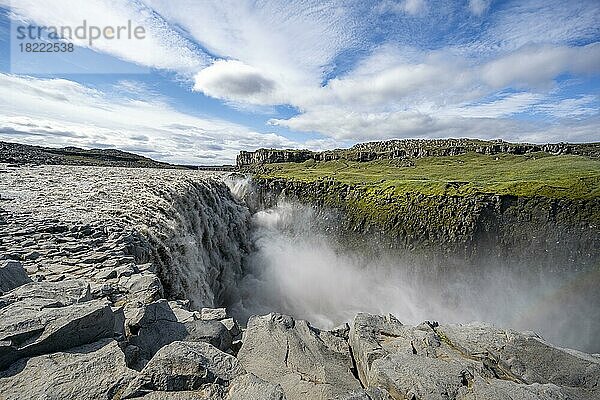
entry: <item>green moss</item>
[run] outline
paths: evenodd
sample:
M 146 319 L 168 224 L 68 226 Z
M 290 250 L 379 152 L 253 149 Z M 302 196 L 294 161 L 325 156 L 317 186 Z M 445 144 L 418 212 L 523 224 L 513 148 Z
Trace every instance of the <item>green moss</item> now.
M 474 153 L 447 157 L 430 157 L 413 160 L 415 166 L 403 166 L 400 160 L 379 160 L 361 163 L 343 160 L 318 162 L 266 164 L 255 174 L 260 178 L 281 178 L 292 181 L 313 182 L 324 180 L 331 180 L 354 187 L 366 189 L 366 199 L 358 200 L 358 204 L 366 202 L 371 206 L 387 196 L 399 197 L 406 193 L 416 193 L 425 195 L 468 196 L 480 194 L 512 195 L 523 197 L 541 196 L 551 198 L 587 199 L 600 197 L 600 160 L 571 155 L 552 156 L 545 153 L 534 153 L 526 155 L 499 154 L 491 156 Z

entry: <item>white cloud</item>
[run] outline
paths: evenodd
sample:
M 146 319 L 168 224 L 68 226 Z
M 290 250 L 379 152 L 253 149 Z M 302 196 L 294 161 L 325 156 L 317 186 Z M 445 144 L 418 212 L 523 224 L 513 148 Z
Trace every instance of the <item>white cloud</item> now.
M 469 0 L 469 7 L 471 12 L 475 15 L 480 16 L 487 11 L 491 4 L 491 0 Z
M 490 62 L 482 68 L 482 79 L 490 85 L 497 88 L 513 85 L 520 87 L 548 86 L 555 77 L 564 72 L 583 74 L 600 73 L 600 43 L 594 43 L 589 45 L 578 47 L 556 46 L 526 46 L 513 53 Z
M 584 95 L 577 98 L 570 98 L 556 101 L 546 102 L 535 106 L 532 111 L 549 115 L 558 118 L 572 118 L 581 119 L 587 117 L 598 116 L 600 112 L 600 105 L 598 100 L 598 96 L 592 95 Z
M 506 51 L 515 50 L 526 45 L 539 44 L 565 45 L 579 41 L 588 42 L 598 40 L 598 32 L 597 28 L 600 17 L 600 7 L 597 0 L 585 0 L 566 2 L 559 0 L 530 0 L 505 3 L 500 3 L 490 22 L 479 41 L 493 51 L 501 50 Z
M 338 140 L 354 141 L 381 140 L 395 138 L 432 138 L 459 137 L 489 139 L 501 138 L 509 141 L 543 143 L 562 141 L 583 142 L 597 141 L 597 133 L 600 122 L 597 116 L 576 120 L 564 120 L 554 124 L 549 121 L 520 121 L 508 118 L 492 117 L 480 117 L 453 115 L 443 115 L 443 113 L 392 112 L 386 113 L 359 113 L 345 112 L 338 109 L 331 109 L 306 113 L 286 120 L 271 120 L 272 124 L 285 126 L 302 131 L 322 131 Z
M 496 100 L 488 102 L 475 104 L 465 105 L 457 107 L 451 107 L 437 111 L 437 115 L 448 117 L 477 118 L 496 118 L 505 117 L 530 110 L 532 106 L 541 102 L 545 98 L 542 95 L 528 92 L 516 93 L 504 96 Z
M 401 14 L 418 15 L 424 13 L 427 9 L 427 5 L 425 0 L 383 0 L 377 5 L 376 10 L 381 13 L 392 13 Z
M 221 99 L 244 102 L 261 105 L 271 105 L 283 102 L 283 99 L 277 97 L 277 83 L 265 76 L 257 69 L 235 60 L 220 60 L 196 74 L 195 81 L 194 90 L 199 91 L 209 96 Z
M 87 41 L 73 38 L 72 42 L 79 46 L 93 49 L 132 62 L 146 66 L 173 70 L 185 73 L 195 72 L 209 62 L 206 55 L 195 50 L 194 45 L 183 37 L 164 20 L 141 2 L 98 0 L 79 0 L 45 3 L 33 0 L 0 0 L 6 6 L 10 7 L 13 14 L 22 19 L 35 22 L 39 26 L 68 26 L 74 28 L 81 25 L 85 19 L 87 26 L 94 25 L 98 27 L 114 26 L 125 26 L 130 19 L 133 26 L 143 26 L 146 34 L 144 39 L 110 39 L 101 38 L 93 42 L 91 47 Z
M 281 0 L 258 2 L 247 0 L 225 0 L 205 1 L 181 0 L 176 3 L 166 0 L 147 0 L 148 4 L 166 18 L 182 27 L 211 53 L 219 57 L 238 60 L 261 71 L 269 71 L 270 76 L 287 87 L 300 87 L 320 84 L 323 73 L 338 53 L 352 44 L 361 40 L 360 27 L 351 14 L 351 6 L 339 1 L 308 0 L 298 3 Z
M 281 147 L 301 147 L 301 144 L 272 133 L 265 134 L 252 131 L 246 127 L 215 118 L 203 118 L 179 112 L 159 98 L 142 100 L 103 92 L 63 79 L 42 79 L 0 74 L 0 107 L 3 111 L 0 117 L 0 138 L 40 145 L 96 147 L 115 147 L 136 152 L 145 152 L 154 158 L 170 162 L 205 164 L 231 163 L 240 150 L 253 149 L 264 146 Z M 132 86 L 132 81 L 126 84 Z
M 459 125 L 464 124 L 466 134 L 472 127 L 481 127 L 485 119 L 485 131 L 480 132 L 483 137 L 492 132 L 513 135 L 524 130 L 517 127 L 523 121 L 513 121 L 509 125 L 505 119 L 524 112 L 563 118 L 589 117 L 591 106 L 583 101 L 568 101 L 556 97 L 550 91 L 556 91 L 555 77 L 566 72 L 578 74 L 593 73 L 598 70 L 600 44 L 593 44 L 582 47 L 554 46 L 529 46 L 479 65 L 476 60 L 470 60 L 447 51 L 418 52 L 413 50 L 397 49 L 387 46 L 376 51 L 346 75 L 330 80 L 326 86 L 295 99 L 302 109 L 300 114 L 287 119 L 273 118 L 270 123 L 296 130 L 325 133 L 339 140 L 344 139 L 362 140 L 380 138 L 448 135 L 460 132 Z M 495 124 L 504 127 L 510 125 L 510 131 L 491 127 Z M 502 91 L 522 87 L 521 92 Z M 571 134 L 565 130 L 565 139 Z M 528 131 L 534 129 L 528 125 Z
M 375 113 L 347 111 L 339 108 L 330 107 L 321 108 L 301 114 L 286 120 L 272 118 L 269 122 L 274 125 L 285 126 L 295 130 L 312 132 L 316 131 L 323 132 L 338 140 L 359 140 L 380 139 L 398 137 L 412 137 L 425 135 L 436 130 L 431 116 L 414 112 L 389 112 Z
M 564 139 L 587 136 L 596 103 L 585 96 L 564 99 L 553 94 L 561 88 L 556 81 L 563 73 L 586 77 L 599 72 L 600 43 L 580 45 L 597 39 L 597 22 L 600 8 L 592 0 L 565 5 L 561 2 L 532 0 L 516 3 L 499 3 L 488 13 L 491 0 L 469 0 L 469 13 L 486 16 L 485 23 L 466 14 L 466 3 L 443 2 L 436 4 L 412 0 L 381 0 L 370 15 L 361 2 L 307 0 L 296 4 L 281 0 L 258 2 L 249 0 L 195 1 L 146 0 L 133 2 L 98 0 L 42 6 L 31 0 L 21 0 L 18 7 L 23 14 L 40 21 L 79 23 L 83 15 L 97 15 L 96 24 L 128 18 L 149 28 L 151 40 L 139 48 L 100 45 L 100 50 L 138 63 L 186 73 L 196 91 L 242 109 L 262 111 L 272 105 L 289 104 L 299 112 L 291 118 L 273 118 L 270 123 L 302 131 L 328 134 L 334 141 L 417 136 L 439 137 L 444 135 L 519 138 L 539 137 L 542 127 L 549 132 L 556 126 L 567 126 L 575 121 L 527 122 L 509 119 L 517 113 L 530 112 L 539 117 L 577 119 L 577 129 L 564 131 Z M 120 83 L 115 104 L 109 104 L 107 94 L 66 81 L 38 81 L 26 89 L 30 102 L 36 95 L 49 101 L 35 103 L 40 109 L 34 113 L 23 105 L 18 109 L 28 118 L 58 122 L 67 102 L 89 120 L 71 116 L 68 120 L 74 127 L 56 125 L 55 132 L 93 127 L 100 138 L 108 138 L 110 129 L 118 129 L 140 138 L 145 134 L 151 143 L 163 135 L 178 144 L 207 139 L 210 146 L 193 154 L 233 154 L 233 150 L 262 140 L 265 147 L 279 142 L 291 146 L 300 145 L 277 136 L 262 135 L 220 120 L 200 119 L 173 110 L 166 101 L 127 82 Z M 462 32 L 435 30 L 442 17 L 453 23 L 481 23 L 479 36 L 462 37 Z M 433 34 L 430 43 L 420 41 L 429 34 L 447 33 L 456 43 L 448 44 Z M 91 111 L 94 107 L 109 111 L 110 123 Z M 399 26 L 380 26 L 371 18 L 379 18 Z M 213 139 L 214 131 L 236 139 Z M 130 126 L 123 116 L 129 113 L 134 116 Z M 145 120 L 141 112 L 157 114 Z M 78 110 L 79 95 L 85 108 Z M 418 28 L 408 24 L 418 20 Z M 179 119 L 188 122 L 172 124 Z M 324 140 L 310 145 L 323 145 Z M 426 19 L 411 17 L 427 15 Z

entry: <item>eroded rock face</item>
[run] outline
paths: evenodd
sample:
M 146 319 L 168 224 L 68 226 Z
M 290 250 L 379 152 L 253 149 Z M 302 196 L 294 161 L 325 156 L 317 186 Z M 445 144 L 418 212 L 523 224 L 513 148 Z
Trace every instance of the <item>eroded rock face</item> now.
M 243 337 L 243 343 L 237 357 L 245 370 L 270 383 L 281 385 L 287 399 L 326 399 L 341 398 L 361 388 L 352 371 L 353 366 L 348 347 L 344 339 L 326 331 L 321 331 L 311 326 L 306 321 L 296 320 L 289 316 L 273 313 L 265 316 L 251 317 Z
M 350 342 L 356 362 L 359 376 L 364 386 L 385 388 L 394 399 L 431 399 L 514 398 L 533 399 L 592 398 L 597 395 L 597 385 L 600 374 L 600 358 L 551 346 L 536 336 L 507 330 L 502 330 L 481 324 L 440 326 L 436 323 L 424 323 L 415 327 L 404 326 L 392 316 L 385 317 L 359 313 L 355 318 L 350 333 Z
M 227 395 L 226 400 L 244 400 L 248 399 L 259 400 L 285 400 L 286 398 L 280 385 L 276 385 L 263 380 L 252 374 L 245 374 L 238 377 L 231 382 Z
M 13 260 L 8 260 L 0 262 L 0 293 L 9 291 L 17 287 L 32 281 L 31 280 L 20 262 Z
M 163 392 L 197 390 L 208 384 L 227 386 L 230 381 L 244 373 L 236 358 L 219 350 L 210 344 L 201 342 L 184 342 L 178 341 L 162 347 L 144 368 L 136 379 L 131 382 L 125 393 L 125 398 L 144 395 L 154 391 L 165 391 Z
M 21 360 L 11 365 L 9 369 L 0 372 L 0 391 L 2 399 L 11 400 L 36 399 L 86 399 L 93 400 L 118 398 L 119 394 L 131 380 L 136 377 L 137 372 L 126 367 L 124 356 L 115 340 L 106 339 L 95 343 L 73 348 L 67 351 L 43 355 Z
M 42 284 L 36 289 L 37 284 L 32 283 L 16 289 L 19 293 L 9 293 L 0 300 L 9 303 L 0 309 L 0 369 L 4 369 L 20 358 L 60 351 L 96 341 L 102 338 L 110 338 L 115 336 L 115 315 L 108 302 L 104 300 L 93 300 L 78 303 L 68 293 L 73 286 L 69 285 L 61 292 L 59 284 L 55 285 L 58 291 L 55 296 L 43 297 L 22 297 L 23 293 L 38 293 L 49 290 Z M 79 298 L 78 293 L 74 297 Z
M 541 151 L 556 155 L 563 154 L 577 154 L 596 158 L 600 157 L 600 147 L 597 143 L 587 144 L 581 144 L 561 143 L 541 145 L 525 143 L 511 143 L 500 140 L 489 141 L 466 139 L 403 139 L 360 143 L 355 145 L 348 149 L 332 150 L 317 152 L 306 150 L 288 150 L 266 149 L 262 148 L 252 152 L 241 151 L 236 160 L 238 168 L 274 163 L 301 162 L 311 159 L 322 161 L 328 161 L 342 159 L 363 162 L 379 159 L 411 159 L 435 156 L 453 156 L 466 153 L 468 151 L 489 155 L 505 153 L 510 154 L 524 154 Z
M 206 342 L 222 350 L 226 350 L 231 346 L 232 338 L 228 329 L 220 322 L 216 320 L 190 320 L 189 316 L 183 315 L 185 322 L 181 322 L 168 301 L 160 300 L 138 310 L 138 315 L 131 318 L 128 322 L 130 335 L 129 342 L 140 349 L 140 356 L 148 361 L 163 347 L 175 341 Z M 178 310 L 179 318 L 183 316 Z
M 215 307 L 222 303 L 241 271 L 241 259 L 249 244 L 247 235 L 249 211 L 232 197 L 227 187 L 220 179 L 221 174 L 196 171 L 54 166 L 10 168 L 3 170 L 0 186 L 1 205 L 0 258 L 18 260 L 33 280 L 60 281 L 83 279 L 90 283 L 92 295 L 97 298 L 106 298 L 119 305 L 134 302 L 150 303 L 164 297 L 190 300 L 194 308 Z

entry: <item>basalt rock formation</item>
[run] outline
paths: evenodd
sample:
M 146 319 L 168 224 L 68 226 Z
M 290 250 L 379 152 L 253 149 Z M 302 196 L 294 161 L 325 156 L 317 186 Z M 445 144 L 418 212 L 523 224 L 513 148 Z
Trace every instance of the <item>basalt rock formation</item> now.
M 503 153 L 520 155 L 535 152 L 545 152 L 556 155 L 563 154 L 569 154 L 582 155 L 595 158 L 600 157 L 600 143 L 580 144 L 565 143 L 545 144 L 511 143 L 500 140 L 489 141 L 466 139 L 428 139 L 419 140 L 412 139 L 408 140 L 395 140 L 376 142 L 360 143 L 348 149 L 340 149 L 317 152 L 306 150 L 295 150 L 259 149 L 253 152 L 241 151 L 236 161 L 238 168 L 245 169 L 271 163 L 302 162 L 312 159 L 316 161 L 346 160 L 362 162 L 380 159 L 411 159 L 434 156 L 453 156 L 470 152 L 489 155 L 499 154 Z
M 476 261 L 489 256 L 509 260 L 518 260 L 529 265 L 543 265 L 554 264 L 566 270 L 575 267 L 593 267 L 600 264 L 600 252 L 593 250 L 600 248 L 600 198 L 580 199 L 533 197 L 520 197 L 509 195 L 479 194 L 468 196 L 434 195 L 411 193 L 400 195 L 390 192 L 369 190 L 361 185 L 351 185 L 338 182 L 332 179 L 309 182 L 279 178 L 260 177 L 253 179 L 253 192 L 246 195 L 250 199 L 260 199 L 259 207 L 271 205 L 282 197 L 319 207 L 339 210 L 343 216 L 342 221 L 346 230 L 366 234 L 383 234 L 382 238 L 392 247 L 424 253 L 445 259 L 450 258 Z

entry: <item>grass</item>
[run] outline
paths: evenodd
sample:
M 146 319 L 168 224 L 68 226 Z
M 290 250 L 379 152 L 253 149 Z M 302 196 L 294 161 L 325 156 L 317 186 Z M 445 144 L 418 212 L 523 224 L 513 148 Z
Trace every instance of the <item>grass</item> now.
M 285 163 L 263 165 L 256 174 L 259 178 L 280 178 L 310 182 L 326 179 L 331 179 L 342 183 L 397 195 L 405 193 L 419 193 L 427 195 L 448 195 L 465 196 L 483 193 L 532 197 L 537 196 L 557 198 L 586 199 L 600 197 L 600 160 L 579 156 L 569 155 L 553 156 L 546 153 L 533 153 L 526 155 L 499 154 L 491 156 L 474 153 L 469 153 L 461 155 L 446 157 L 430 157 L 413 160 L 415 166 L 402 166 L 401 160 L 379 160 L 361 163 L 342 160 L 325 162 Z

